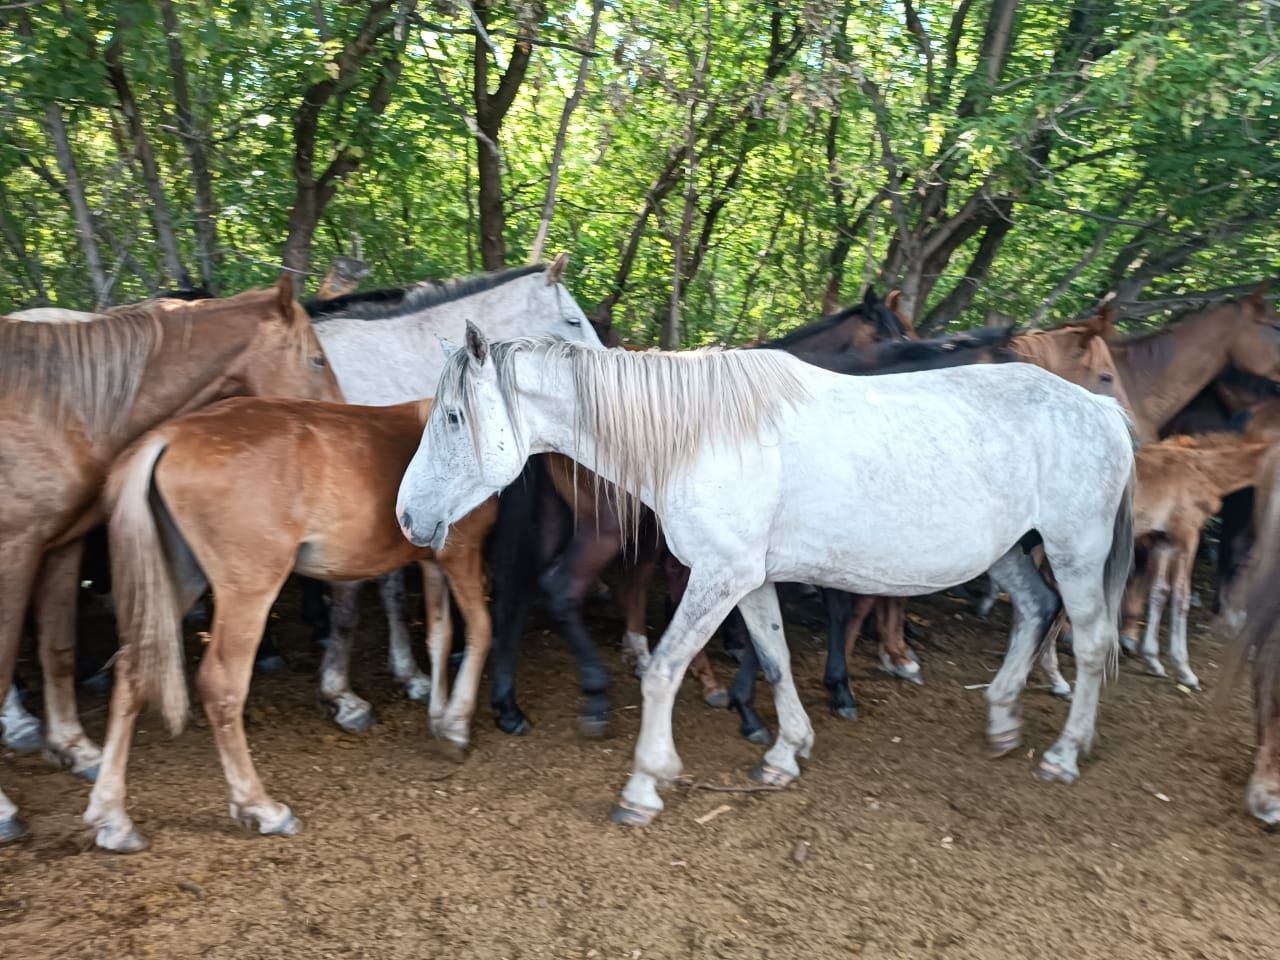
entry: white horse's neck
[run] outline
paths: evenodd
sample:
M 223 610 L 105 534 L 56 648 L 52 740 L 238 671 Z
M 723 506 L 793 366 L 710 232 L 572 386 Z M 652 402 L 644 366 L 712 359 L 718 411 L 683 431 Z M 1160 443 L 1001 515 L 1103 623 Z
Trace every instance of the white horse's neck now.
M 468 320 L 477 324 L 491 340 L 499 340 L 551 333 L 601 346 L 589 324 L 583 318 L 575 328 L 569 321 L 583 316 L 569 291 L 559 284 L 548 287 L 544 274 L 538 271 L 480 292 L 400 317 L 376 320 L 337 318 L 316 323 L 315 329 L 349 403 L 379 405 L 397 404 L 434 395 L 445 359 L 444 344 L 462 345 Z

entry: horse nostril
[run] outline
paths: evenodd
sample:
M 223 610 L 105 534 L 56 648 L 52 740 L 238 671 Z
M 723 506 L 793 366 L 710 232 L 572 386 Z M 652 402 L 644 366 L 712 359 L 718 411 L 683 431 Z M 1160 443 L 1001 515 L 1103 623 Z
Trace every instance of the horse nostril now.
M 408 510 L 404 510 L 399 517 L 401 529 L 407 532 L 412 529 L 412 517 Z

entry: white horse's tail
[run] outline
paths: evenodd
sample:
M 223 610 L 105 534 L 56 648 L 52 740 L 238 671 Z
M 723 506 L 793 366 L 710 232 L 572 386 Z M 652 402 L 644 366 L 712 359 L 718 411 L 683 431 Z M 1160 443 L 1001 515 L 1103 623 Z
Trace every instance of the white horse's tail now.
M 1136 463 L 1131 463 L 1130 471 L 1113 521 L 1113 540 L 1103 568 L 1103 587 L 1108 624 L 1117 624 L 1121 613 L 1124 591 L 1132 569 L 1134 553 L 1134 496 L 1136 484 Z M 1109 668 L 1113 673 L 1118 670 L 1118 641 L 1110 652 Z
M 188 712 L 188 695 L 182 645 L 182 611 L 173 573 L 166 555 L 164 538 L 153 507 L 153 476 L 156 464 L 171 439 L 163 428 L 148 435 L 124 455 L 111 470 L 106 486 L 113 590 L 116 599 L 118 624 L 123 646 L 134 650 L 135 679 L 143 699 L 159 705 L 168 727 L 175 735 L 183 728 Z

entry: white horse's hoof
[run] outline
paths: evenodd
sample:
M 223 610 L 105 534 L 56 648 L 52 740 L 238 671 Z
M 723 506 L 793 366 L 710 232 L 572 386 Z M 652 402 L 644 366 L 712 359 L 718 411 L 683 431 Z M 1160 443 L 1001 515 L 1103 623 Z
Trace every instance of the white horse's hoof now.
M 1052 759 L 1050 755 L 1046 754 L 1037 765 L 1037 774 L 1043 781 L 1060 783 L 1068 785 L 1074 784 L 1079 777 L 1079 771 L 1074 761 L 1063 760 L 1059 761 Z
M 1167 674 L 1164 667 L 1156 656 L 1146 656 L 1144 655 L 1142 659 L 1146 665 L 1149 673 L 1158 678 L 1165 678 Z
M 370 704 L 362 700 L 355 702 L 347 699 L 331 707 L 334 721 L 342 730 L 352 734 L 357 734 L 365 732 L 373 725 L 374 719 L 372 708 Z
M 1188 669 L 1183 668 L 1178 670 L 1178 682 L 1194 691 L 1199 692 L 1201 688 L 1200 682 L 1197 676 L 1193 672 Z
M 424 675 L 417 675 L 408 679 L 404 685 L 406 695 L 411 701 L 422 704 L 429 704 L 431 697 L 431 685 L 430 678 Z
M 3 738 L 0 742 L 6 748 L 23 755 L 36 753 L 44 749 L 45 744 L 42 726 L 39 721 L 32 718 L 32 723 L 5 725 Z
M 1052 684 L 1050 691 L 1052 695 L 1066 701 L 1070 702 L 1073 698 L 1073 692 L 1070 684 L 1064 680 L 1059 683 Z
M 1270 831 L 1280 830 L 1280 791 L 1266 789 L 1260 785 L 1255 786 L 1251 781 L 1247 794 L 1247 807 L 1250 814 L 1262 823 L 1264 827 Z
M 1017 749 L 1021 744 L 1021 732 L 1019 727 L 1015 729 L 996 734 L 988 734 L 988 753 L 991 758 L 998 758 L 1006 755 Z
M 625 801 L 615 804 L 610 815 L 611 822 L 617 825 L 632 827 L 642 827 L 651 824 L 661 810 L 626 803 Z
M 4 820 L 0 820 L 0 844 L 6 844 L 18 841 L 27 835 L 27 828 L 25 822 L 16 815 Z
M 1126 655 L 1136 658 L 1139 654 L 1139 643 L 1136 638 L 1128 636 L 1121 636 L 1120 640 L 1121 648 Z
M 729 695 L 727 690 L 720 688 L 704 695 L 703 702 L 708 706 L 717 709 L 723 709 L 729 707 Z
M 787 786 L 796 779 L 794 775 L 767 763 L 761 763 L 750 770 L 748 775 L 751 780 L 762 785 L 773 787 L 780 789 Z

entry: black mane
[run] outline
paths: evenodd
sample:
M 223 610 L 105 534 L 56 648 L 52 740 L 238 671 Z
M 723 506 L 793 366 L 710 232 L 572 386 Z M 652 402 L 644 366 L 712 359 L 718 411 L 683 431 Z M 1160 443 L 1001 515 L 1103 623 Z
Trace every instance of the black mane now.
M 424 282 L 400 289 L 387 289 L 350 294 L 329 300 L 310 300 L 304 305 L 312 319 L 318 322 L 338 318 L 369 320 L 392 319 L 416 313 L 488 291 L 509 282 L 547 270 L 545 264 L 533 264 L 520 267 L 463 277 L 441 283 Z
M 1015 328 L 983 328 L 934 339 L 911 341 L 891 341 L 840 354 L 822 355 L 796 354 L 800 359 L 831 371 L 851 375 L 875 375 L 937 369 L 973 363 L 978 358 L 974 355 L 981 351 L 990 351 L 995 362 L 1009 362 L 1017 359 L 1007 347 Z
M 907 332 L 895 314 L 882 302 L 878 302 L 869 315 L 863 304 L 857 304 L 793 330 L 779 337 L 758 345 L 762 349 L 780 349 L 791 350 L 810 338 L 834 329 L 856 315 L 875 321 L 878 335 L 884 340 L 899 340 L 906 336 Z

